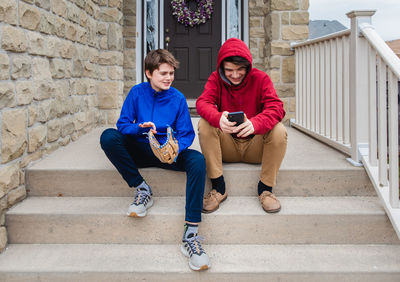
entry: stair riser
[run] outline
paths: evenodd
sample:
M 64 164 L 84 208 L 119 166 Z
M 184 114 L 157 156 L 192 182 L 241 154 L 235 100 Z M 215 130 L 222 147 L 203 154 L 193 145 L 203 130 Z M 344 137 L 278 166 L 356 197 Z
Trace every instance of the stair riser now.
M 207 244 L 400 244 L 386 215 L 267 215 L 248 215 L 236 216 L 219 214 L 204 216 L 200 229 L 201 235 L 205 237 Z M 179 215 L 149 215 L 145 218 L 135 219 L 120 214 L 112 215 L 52 215 L 8 215 L 7 220 L 9 243 L 29 244 L 38 243 L 79 243 L 90 244 L 95 243 L 170 244 L 178 243 L 182 235 L 183 225 L 183 217 Z
M 131 196 L 132 192 L 117 171 L 111 170 L 62 171 L 52 170 L 27 170 L 26 175 L 26 182 L 30 196 L 96 196 L 100 197 L 117 196 Z M 346 170 L 281 170 L 274 191 L 279 196 L 377 196 L 365 171 L 361 170 L 350 171 Z M 141 170 L 142 175 L 151 186 L 156 196 L 185 196 L 186 175 L 182 172 L 176 172 L 153 168 Z M 231 169 L 224 172 L 229 195 L 234 196 L 255 196 L 257 184 L 259 179 L 260 169 L 256 165 L 254 170 Z M 210 189 L 209 180 L 206 185 L 206 190 Z
M 183 273 L 179 272 L 173 273 L 148 273 L 144 272 L 140 273 L 136 272 L 94 272 L 88 273 L 70 272 L 66 273 L 48 272 L 28 272 L 24 273 L 0 272 L 0 281 L 27 282 L 25 281 L 36 282 L 68 282 L 72 281 L 77 282 L 93 282 L 126 281 L 152 281 L 156 282 L 161 281 L 180 282 L 195 281 L 246 282 L 251 281 L 255 282 L 276 281 L 299 282 L 318 282 L 322 281 L 327 282 L 347 281 L 358 282 L 398 282 L 400 279 L 400 274 L 394 273 L 327 273 L 323 272 L 305 273 L 301 272 L 273 273 L 268 272 L 256 273 L 251 272 L 247 273 L 212 273 L 212 268 L 208 271 L 199 273 L 195 272 L 189 273 Z

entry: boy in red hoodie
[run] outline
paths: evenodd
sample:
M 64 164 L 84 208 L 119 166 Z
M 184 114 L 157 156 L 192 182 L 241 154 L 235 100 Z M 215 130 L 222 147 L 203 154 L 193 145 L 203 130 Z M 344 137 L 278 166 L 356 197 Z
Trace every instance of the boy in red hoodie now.
M 235 38 L 226 41 L 222 46 L 219 52 L 217 62 L 217 70 L 210 75 L 203 92 L 196 102 L 196 108 L 201 117 L 198 125 L 200 146 L 206 160 L 207 174 L 212 183 L 212 190 L 204 197 L 203 212 L 209 213 L 218 209 L 220 203 L 228 197 L 223 176 L 222 162 L 262 163 L 262 167 L 258 189 L 259 199 L 264 210 L 271 213 L 280 211 L 281 206 L 279 201 L 272 192 L 272 188 L 276 183 L 277 174 L 286 151 L 287 141 L 287 132 L 281 121 L 285 115 L 283 104 L 277 95 L 271 80 L 267 74 L 257 69 L 252 67 L 252 57 L 249 49 L 244 42 Z M 228 120 L 228 112 L 244 111 L 244 122 L 239 125 Z

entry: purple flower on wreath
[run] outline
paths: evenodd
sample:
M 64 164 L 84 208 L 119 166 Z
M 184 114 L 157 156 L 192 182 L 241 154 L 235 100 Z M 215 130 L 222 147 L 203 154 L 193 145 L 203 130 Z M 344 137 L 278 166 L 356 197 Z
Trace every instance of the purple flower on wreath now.
M 204 23 L 210 19 L 213 12 L 213 0 L 193 0 L 197 2 L 197 10 L 193 11 L 189 9 L 185 0 L 171 0 L 172 10 L 172 14 L 176 17 L 178 22 L 186 26 L 192 27 Z

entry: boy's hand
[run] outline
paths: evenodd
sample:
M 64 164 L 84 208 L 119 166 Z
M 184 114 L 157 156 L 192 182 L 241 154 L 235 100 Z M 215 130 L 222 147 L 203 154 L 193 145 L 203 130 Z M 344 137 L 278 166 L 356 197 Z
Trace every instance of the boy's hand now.
M 244 122 L 240 125 L 234 128 L 233 133 L 237 133 L 237 137 L 246 137 L 254 133 L 254 127 L 250 120 L 249 119 L 248 120 L 246 115 L 244 115 Z
M 145 123 L 140 123 L 139 126 L 141 128 L 145 128 L 152 127 L 152 129 L 150 129 L 151 132 L 155 134 L 156 133 L 157 133 L 155 124 L 152 122 L 143 122 Z
M 221 129 L 224 133 L 230 133 L 228 134 L 234 133 L 234 131 L 236 128 L 236 122 L 230 122 L 228 119 L 228 113 L 230 112 L 224 111 L 221 116 L 219 124 Z

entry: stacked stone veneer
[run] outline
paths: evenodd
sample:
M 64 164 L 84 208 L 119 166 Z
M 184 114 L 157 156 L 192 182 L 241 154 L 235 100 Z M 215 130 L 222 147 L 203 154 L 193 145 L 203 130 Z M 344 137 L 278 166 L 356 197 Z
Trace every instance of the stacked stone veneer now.
M 124 91 L 125 97 L 132 86 L 136 84 L 136 21 L 136 0 L 125 0 L 123 9 L 124 17 L 124 25 L 123 29 L 124 41 Z
M 249 0 L 249 45 L 253 58 L 255 67 L 267 72 L 271 78 L 277 91 L 279 97 L 283 100 L 286 112 L 285 121 L 295 117 L 295 110 L 296 106 L 295 95 L 295 59 L 293 50 L 289 47 L 291 42 L 300 41 L 305 41 L 308 37 L 308 30 L 309 16 L 308 12 L 309 0 Z
M 24 1 L 8 0 L 0 0 L 0 252 L 7 243 L 5 223 L 5 210 L 26 196 L 24 169 L 32 162 L 78 138 L 99 124 L 114 122 L 122 102 L 123 82 L 123 23 L 122 0 L 28 0 Z

